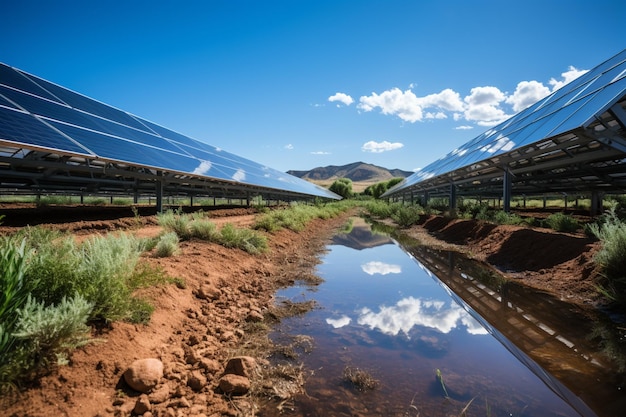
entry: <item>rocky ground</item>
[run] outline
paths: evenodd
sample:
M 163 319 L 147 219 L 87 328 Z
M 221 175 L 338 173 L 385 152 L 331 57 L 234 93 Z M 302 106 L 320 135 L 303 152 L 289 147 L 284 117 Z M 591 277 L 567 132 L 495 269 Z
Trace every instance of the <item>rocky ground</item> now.
M 350 212 L 333 220 L 315 220 L 301 233 L 285 230 L 269 235 L 270 252 L 253 256 L 237 249 L 227 249 L 216 244 L 193 240 L 182 243 L 180 252 L 171 258 L 156 258 L 147 253 L 142 260 L 159 267 L 185 285 L 168 284 L 146 290 L 144 295 L 152 299 L 156 308 L 148 326 L 118 322 L 105 329 L 94 330 L 93 342 L 73 353 L 69 365 L 54 369 L 36 384 L 15 394 L 0 399 L 1 414 L 9 416 L 121 416 L 125 415 L 162 416 L 233 416 L 245 414 L 240 402 L 233 400 L 235 392 L 255 377 L 255 372 L 267 365 L 262 357 L 239 359 L 229 365 L 228 360 L 239 355 L 243 343 L 250 343 L 248 332 L 251 323 L 258 323 L 268 316 L 276 290 L 312 273 L 320 255 L 333 233 L 345 224 Z M 560 298 L 579 305 L 594 306 L 599 300 L 592 284 L 598 275 L 591 260 L 599 244 L 581 235 L 557 233 L 543 229 L 528 229 L 511 226 L 497 226 L 462 220 L 449 220 L 433 216 L 405 231 L 425 243 L 460 251 L 500 269 L 510 278 L 554 294 Z M 73 208 L 71 213 L 57 216 L 49 211 L 44 215 L 32 210 L 22 218 L 9 210 L 0 232 L 8 233 L 26 224 L 43 224 L 73 233 L 80 239 L 91 234 L 122 230 L 142 236 L 153 236 L 162 232 L 153 214 L 137 217 L 122 210 L 116 214 L 99 215 L 83 212 L 87 220 L 79 220 L 81 211 Z M 255 215 L 253 209 L 231 209 L 211 211 L 212 220 L 219 225 L 229 222 L 241 227 L 252 225 Z

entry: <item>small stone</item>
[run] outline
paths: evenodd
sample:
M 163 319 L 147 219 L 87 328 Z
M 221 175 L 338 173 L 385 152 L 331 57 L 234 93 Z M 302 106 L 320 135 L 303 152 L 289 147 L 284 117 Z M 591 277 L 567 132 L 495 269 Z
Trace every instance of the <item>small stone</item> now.
M 260 311 L 256 310 L 251 310 L 246 319 L 246 321 L 251 322 L 261 322 L 265 319 L 263 315 Z
M 171 390 L 169 384 L 165 383 L 151 392 L 149 395 L 150 402 L 157 404 L 165 402 L 170 396 L 170 392 Z
M 163 372 L 164 368 L 163 364 L 160 360 L 151 358 L 134 361 L 131 365 L 123 374 L 125 380 L 131 388 L 139 392 L 146 393 L 148 392 L 157 385 L 163 376 Z
M 202 284 L 196 292 L 196 297 L 202 299 L 215 300 L 219 298 L 221 294 L 220 290 L 214 286 L 209 284 Z
M 238 357 L 234 357 L 229 360 L 224 370 L 224 374 L 233 374 L 250 378 L 254 376 L 254 373 L 257 366 L 257 362 L 255 358 L 248 356 L 240 356 Z
M 212 359 L 204 358 L 200 361 L 199 366 L 202 368 L 208 373 L 214 374 L 218 372 L 221 368 L 221 367 L 220 363 L 216 360 Z
M 200 392 L 207 384 L 207 379 L 201 372 L 197 371 L 192 371 L 188 377 L 187 384 L 192 390 L 196 392 Z
M 220 379 L 219 383 L 219 387 L 225 394 L 234 395 L 243 395 L 247 393 L 250 389 L 251 384 L 249 379 L 243 376 L 232 374 L 226 374 Z
M 134 413 L 139 415 L 143 415 L 147 412 L 151 410 L 151 404 L 147 395 L 146 394 L 142 394 L 138 399 L 133 410 Z

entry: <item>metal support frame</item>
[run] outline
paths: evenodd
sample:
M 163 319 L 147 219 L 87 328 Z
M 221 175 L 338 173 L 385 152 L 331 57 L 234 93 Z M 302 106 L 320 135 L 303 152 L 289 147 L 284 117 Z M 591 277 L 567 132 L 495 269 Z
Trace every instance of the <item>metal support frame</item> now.
M 508 213 L 510 210 L 512 194 L 512 179 L 513 175 L 508 168 L 505 167 L 504 171 L 503 186 L 502 184 L 503 192 L 502 196 L 503 202 L 503 210 Z

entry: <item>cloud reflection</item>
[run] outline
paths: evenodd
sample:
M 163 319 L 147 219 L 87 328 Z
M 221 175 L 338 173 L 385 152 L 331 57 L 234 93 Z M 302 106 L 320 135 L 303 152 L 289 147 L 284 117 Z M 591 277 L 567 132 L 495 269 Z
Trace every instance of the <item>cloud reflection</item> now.
M 411 297 L 399 300 L 394 307 L 381 306 L 378 313 L 364 307 L 359 314 L 358 323 L 380 331 L 385 334 L 395 336 L 402 332 L 408 337 L 411 329 L 416 326 L 421 326 L 436 329 L 444 334 L 461 325 L 465 327 L 470 335 L 487 334 L 486 330 L 466 311 L 453 302 L 447 308 L 443 301 L 423 300 Z
M 340 328 L 346 326 L 351 323 L 351 318 L 345 315 L 342 316 L 342 317 L 338 319 L 334 319 L 328 318 L 326 319 L 326 323 L 330 324 L 333 328 Z
M 390 264 L 385 263 L 378 261 L 372 261 L 361 265 L 362 270 L 369 275 L 382 274 L 380 275 L 394 274 L 402 273 L 402 269 L 400 265 Z

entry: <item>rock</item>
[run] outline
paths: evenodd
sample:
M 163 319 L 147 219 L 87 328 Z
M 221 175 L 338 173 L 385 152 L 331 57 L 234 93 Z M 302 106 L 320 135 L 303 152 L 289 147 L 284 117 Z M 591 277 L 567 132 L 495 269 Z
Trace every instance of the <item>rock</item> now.
M 171 390 L 169 384 L 166 383 L 152 391 L 149 395 L 150 402 L 157 404 L 165 402 L 170 396 Z
M 195 392 L 200 392 L 207 384 L 207 379 L 200 371 L 194 371 L 189 374 L 187 381 L 187 385 Z
M 202 368 L 207 372 L 211 374 L 215 374 L 219 371 L 221 367 L 220 363 L 216 360 L 207 358 L 203 358 L 198 365 Z
M 219 387 L 225 394 L 236 395 L 243 395 L 247 393 L 250 389 L 250 380 L 243 376 L 232 374 L 226 374 L 220 379 L 219 383 Z
M 215 300 L 219 298 L 221 294 L 221 290 L 212 285 L 206 284 L 202 284 L 196 292 L 196 297 L 201 298 L 199 299 Z
M 240 356 L 238 357 L 234 357 L 229 360 L 224 370 L 224 374 L 232 374 L 242 376 L 249 378 L 253 377 L 257 366 L 257 362 L 255 358 L 248 356 Z
M 246 321 L 251 322 L 261 322 L 265 319 L 263 315 L 260 311 L 256 310 L 251 310 L 246 319 Z
M 127 384 L 134 390 L 144 393 L 148 392 L 157 385 L 163 376 L 163 372 L 164 368 L 163 364 L 160 360 L 153 358 L 148 358 L 135 361 L 131 365 L 124 373 L 123 376 Z
M 142 394 L 137 400 L 133 410 L 134 413 L 139 415 L 143 415 L 147 412 L 151 410 L 151 404 L 147 395 L 146 394 Z

